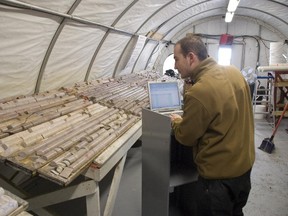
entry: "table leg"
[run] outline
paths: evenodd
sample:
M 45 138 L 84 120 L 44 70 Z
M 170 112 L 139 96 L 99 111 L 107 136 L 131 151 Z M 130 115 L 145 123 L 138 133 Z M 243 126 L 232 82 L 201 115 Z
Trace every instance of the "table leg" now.
M 86 196 L 86 202 L 87 216 L 99 216 L 101 215 L 100 208 L 100 196 L 99 183 L 95 181 L 95 190 L 93 194 Z
M 104 212 L 104 216 L 111 216 L 112 214 L 119 187 L 121 178 L 122 176 L 124 165 L 126 160 L 127 152 L 118 163 L 118 164 L 115 169 L 114 174 L 111 185 L 108 197 L 105 208 Z

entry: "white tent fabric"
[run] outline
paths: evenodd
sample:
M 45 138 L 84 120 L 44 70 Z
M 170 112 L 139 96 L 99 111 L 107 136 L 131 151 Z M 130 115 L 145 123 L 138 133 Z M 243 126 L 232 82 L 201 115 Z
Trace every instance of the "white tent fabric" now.
M 21 95 L 27 95 L 71 85 L 75 83 L 92 80 L 104 77 L 112 77 L 148 69 L 162 71 L 162 66 L 167 56 L 173 52 L 173 43 L 183 36 L 188 32 L 206 35 L 220 35 L 226 33 L 234 35 L 251 36 L 244 38 L 241 42 L 246 51 L 242 66 L 255 66 L 257 61 L 262 65 L 268 64 L 267 55 L 270 41 L 283 41 L 288 38 L 288 0 L 241 0 L 232 23 L 226 24 L 223 19 L 228 4 L 228 0 L 157 0 L 122 0 L 118 1 L 100 0 L 0 0 L 0 98 Z M 139 43 L 137 44 L 139 35 L 146 39 L 139 49 Z M 260 38 L 260 51 L 255 48 L 255 39 Z M 217 43 L 217 37 L 205 39 L 210 43 Z

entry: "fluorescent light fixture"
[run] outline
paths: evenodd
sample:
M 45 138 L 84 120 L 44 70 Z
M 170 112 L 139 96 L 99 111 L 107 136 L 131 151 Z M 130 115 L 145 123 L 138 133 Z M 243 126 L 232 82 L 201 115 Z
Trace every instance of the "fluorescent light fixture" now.
M 231 22 L 233 18 L 234 14 L 233 12 L 226 12 L 225 21 L 226 22 Z
M 229 2 L 227 10 L 229 12 L 235 12 L 238 5 L 240 1 L 241 0 L 229 0 Z

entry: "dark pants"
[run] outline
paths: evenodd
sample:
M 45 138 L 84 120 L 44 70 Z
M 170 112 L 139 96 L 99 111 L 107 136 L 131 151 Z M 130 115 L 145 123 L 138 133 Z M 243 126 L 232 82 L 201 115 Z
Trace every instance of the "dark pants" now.
M 242 209 L 246 204 L 251 187 L 250 175 L 251 169 L 242 176 L 230 179 L 218 180 L 209 180 L 199 177 L 196 188 L 196 197 L 197 215 L 200 216 L 244 216 Z

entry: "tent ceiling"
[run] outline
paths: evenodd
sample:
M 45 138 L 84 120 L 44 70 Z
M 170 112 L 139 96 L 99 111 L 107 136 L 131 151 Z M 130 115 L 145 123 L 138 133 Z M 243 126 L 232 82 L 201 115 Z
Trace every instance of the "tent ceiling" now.
M 58 88 L 62 86 L 70 85 L 76 82 L 86 81 L 103 77 L 111 77 L 119 75 L 129 60 L 138 36 L 149 36 L 142 48 L 160 43 L 164 44 L 173 39 L 177 33 L 185 30 L 188 26 L 192 26 L 210 19 L 224 17 L 229 0 L 157 0 L 121 0 L 117 1 L 101 0 L 40 0 L 0 0 L 0 62 L 1 66 L 0 73 L 0 91 L 5 93 L 0 97 L 22 94 L 30 94 L 35 92 Z M 287 12 L 288 0 L 241 0 L 234 19 L 241 17 L 253 20 L 269 27 L 283 39 L 288 38 L 288 17 Z M 151 53 L 145 53 L 144 57 L 151 58 Z M 16 90 L 10 91 L 15 85 L 19 86 Z M 139 58 L 139 51 L 134 60 Z M 135 66 L 136 62 L 131 68 L 140 68 Z M 147 66 L 146 62 L 141 65 Z

